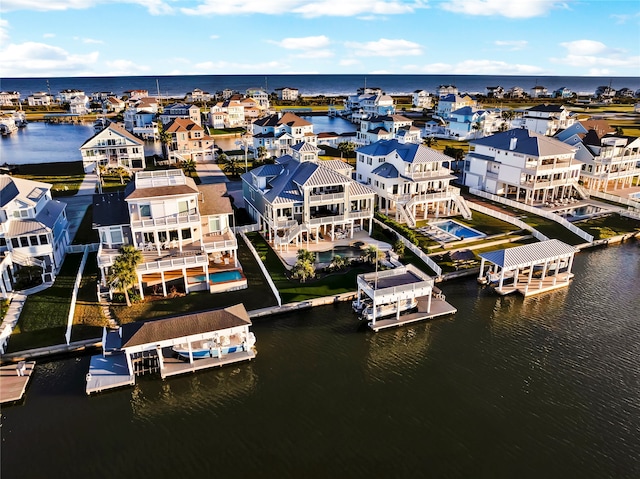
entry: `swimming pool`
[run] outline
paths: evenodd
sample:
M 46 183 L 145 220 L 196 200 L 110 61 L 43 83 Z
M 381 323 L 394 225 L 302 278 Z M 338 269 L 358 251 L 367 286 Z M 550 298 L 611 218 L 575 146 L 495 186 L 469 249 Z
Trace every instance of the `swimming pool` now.
M 452 220 L 447 220 L 439 222 L 429 224 L 430 225 L 452 236 L 452 238 L 447 241 L 452 241 L 485 237 L 486 235 L 481 232 Z
M 316 253 L 316 263 L 330 263 L 336 255 L 349 259 L 356 259 L 360 258 L 362 254 L 362 249 L 350 246 L 337 246 L 330 250 Z
M 209 274 L 209 281 L 213 283 L 222 283 L 232 281 L 237 281 L 243 278 L 241 273 L 237 270 L 233 270 L 231 271 L 227 271 L 212 273 Z M 197 283 L 205 281 L 205 275 L 198 275 L 191 278 L 191 282 Z
M 592 204 L 589 204 L 556 211 L 556 215 L 557 214 L 565 218 L 574 218 L 587 217 L 599 213 L 607 211 L 603 208 Z

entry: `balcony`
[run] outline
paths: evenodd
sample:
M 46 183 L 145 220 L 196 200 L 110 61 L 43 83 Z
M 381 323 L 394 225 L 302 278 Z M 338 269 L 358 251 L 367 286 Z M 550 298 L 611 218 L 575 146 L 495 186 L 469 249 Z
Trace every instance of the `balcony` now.
M 225 229 L 225 231 L 217 233 L 208 233 L 203 235 L 202 244 L 203 249 L 208 253 L 219 251 L 237 250 L 237 240 L 234 234 L 229 229 Z
M 339 193 L 314 194 L 309 194 L 309 203 L 312 204 L 343 203 L 345 199 L 345 195 L 344 191 Z
M 452 175 L 451 170 L 445 168 L 432 171 L 423 171 L 413 172 L 409 174 L 412 180 L 417 181 L 425 180 L 429 179 L 448 178 Z
M 188 225 L 192 224 L 199 225 L 201 220 L 199 214 L 179 214 L 156 218 L 152 218 L 140 220 L 131 220 L 131 226 L 132 230 L 136 230 L 159 227 L 171 226 Z
M 162 249 L 159 256 L 157 251 L 142 251 L 143 261 L 137 268 L 138 273 L 156 272 L 173 270 L 179 268 L 207 264 L 209 260 L 207 254 L 195 243 L 185 247 L 180 251 L 176 248 Z M 119 249 L 115 248 L 103 248 L 102 243 L 98 249 L 97 262 L 99 267 L 110 267 L 119 255 Z

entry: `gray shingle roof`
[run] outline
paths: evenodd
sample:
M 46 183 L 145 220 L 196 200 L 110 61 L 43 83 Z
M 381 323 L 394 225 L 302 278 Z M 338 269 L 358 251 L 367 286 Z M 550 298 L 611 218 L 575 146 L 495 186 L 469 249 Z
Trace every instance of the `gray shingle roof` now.
M 511 150 L 511 140 L 516 137 L 516 144 L 512 151 L 522 154 L 539 157 L 568 154 L 573 152 L 574 148 L 560 141 L 532 131 L 520 128 L 498 133 L 490 136 L 478 139 L 470 140 L 469 144 L 487 146 L 504 151 Z

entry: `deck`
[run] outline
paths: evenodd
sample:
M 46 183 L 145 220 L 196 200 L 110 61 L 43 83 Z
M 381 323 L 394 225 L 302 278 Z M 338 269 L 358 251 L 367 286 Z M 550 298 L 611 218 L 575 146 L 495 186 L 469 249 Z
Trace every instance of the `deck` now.
M 575 274 L 566 272 L 555 275 L 547 276 L 543 279 L 537 278 L 533 278 L 528 284 L 528 274 L 519 274 L 517 284 L 502 285 L 502 288 L 494 287 L 495 291 L 501 295 L 507 295 L 515 292 L 519 292 L 526 297 L 550 291 L 568 286 Z
M 2 404 L 20 401 L 23 397 L 30 379 L 35 369 L 35 361 L 28 361 L 7 365 L 0 367 L 0 403 Z M 18 368 L 21 368 L 22 375 L 19 375 Z
M 217 367 L 244 361 L 255 359 L 255 352 L 250 350 L 224 354 L 221 359 L 220 357 L 196 359 L 193 363 L 174 357 L 163 357 L 164 368 L 161 371 L 161 376 L 164 378 L 177 375 L 184 374 Z
M 397 320 L 395 316 L 391 318 L 376 320 L 375 323 L 369 322 L 369 327 L 375 332 L 384 329 L 403 326 L 408 324 L 425 320 L 433 319 L 437 317 L 453 314 L 458 310 L 452 305 L 448 303 L 443 299 L 431 298 L 431 307 L 429 312 L 427 312 L 428 298 L 421 296 L 418 300 L 418 305 L 417 312 L 413 313 L 401 314 Z
M 91 357 L 89 372 L 87 376 L 86 394 L 96 393 L 110 389 L 133 385 L 135 382 L 135 378 L 129 374 L 126 358 L 124 354 L 114 354 L 106 356 L 98 355 Z

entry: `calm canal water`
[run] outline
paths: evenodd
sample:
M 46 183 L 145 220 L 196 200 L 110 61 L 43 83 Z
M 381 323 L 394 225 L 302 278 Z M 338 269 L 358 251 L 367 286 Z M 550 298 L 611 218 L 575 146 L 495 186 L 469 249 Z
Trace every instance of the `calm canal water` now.
M 2 478 L 41 477 L 205 477 L 342 478 L 405 477 L 472 478 L 639 478 L 640 474 L 640 246 L 635 242 L 578 253 L 574 268 L 577 277 L 567 289 L 525 299 L 519 296 L 499 297 L 470 279 L 442 283 L 442 289 L 459 311 L 451 317 L 375 334 L 363 328 L 345 303 L 256 321 L 257 358 L 249 363 L 167 380 L 144 378 L 134 387 L 86 397 L 83 384 L 90 360 L 88 356 L 39 364 L 23 404 L 2 409 Z

